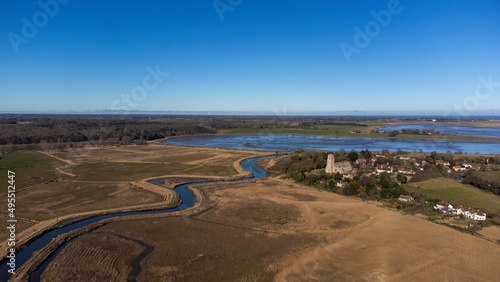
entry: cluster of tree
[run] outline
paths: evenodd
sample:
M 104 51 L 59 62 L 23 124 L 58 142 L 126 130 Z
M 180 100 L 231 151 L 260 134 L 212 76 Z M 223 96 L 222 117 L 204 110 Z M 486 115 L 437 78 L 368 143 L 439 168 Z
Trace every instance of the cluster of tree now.
M 385 172 L 380 175 L 380 179 L 379 181 L 381 188 L 381 194 L 380 192 L 381 197 L 386 199 L 391 198 L 397 198 L 402 194 L 407 194 L 407 192 L 402 188 L 398 182 L 397 180 L 391 179 L 390 175 L 386 172 Z M 406 182 L 405 180 L 405 176 L 401 174 L 397 175 L 397 179 L 400 179 Z
M 440 133 L 440 132 L 433 129 L 429 130 L 410 129 L 409 129 L 401 129 L 400 132 L 402 134 L 406 134 L 423 135 L 439 135 Z
M 463 183 L 472 185 L 480 189 L 491 192 L 495 194 L 500 196 L 500 180 L 488 180 L 483 177 L 479 174 L 470 170 L 466 172 L 464 177 L 462 181 Z
M 401 129 L 400 131 L 396 130 L 391 130 L 393 131 L 389 132 L 389 137 L 394 137 L 400 134 L 405 134 L 424 135 L 438 135 L 441 133 L 438 131 L 433 130 L 435 129 L 429 130 L 422 130 L 422 131 L 418 129 Z

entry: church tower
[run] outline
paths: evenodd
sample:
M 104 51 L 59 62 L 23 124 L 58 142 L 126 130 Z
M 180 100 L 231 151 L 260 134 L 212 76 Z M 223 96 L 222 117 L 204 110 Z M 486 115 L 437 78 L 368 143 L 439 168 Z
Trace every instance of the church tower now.
M 333 173 L 334 171 L 335 163 L 334 159 L 334 155 L 333 154 L 329 154 L 328 156 L 327 163 L 325 170 L 326 173 Z

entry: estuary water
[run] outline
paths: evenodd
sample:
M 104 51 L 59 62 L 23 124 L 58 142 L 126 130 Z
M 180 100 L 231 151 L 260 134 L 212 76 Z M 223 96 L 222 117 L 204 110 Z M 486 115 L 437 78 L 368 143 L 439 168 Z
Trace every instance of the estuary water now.
M 500 153 L 500 142 L 447 141 L 426 139 L 371 138 L 366 138 L 336 137 L 301 135 L 279 134 L 245 134 L 243 135 L 205 135 L 173 137 L 163 142 L 168 144 L 207 147 L 240 149 L 274 151 L 284 151 L 289 150 L 294 151 L 298 149 L 313 150 L 336 151 L 343 149 L 347 151 L 354 150 L 358 151 L 368 149 L 371 151 L 380 151 L 385 149 L 391 151 L 395 151 L 399 149 L 412 152 L 417 151 L 430 152 L 435 151 L 440 153 L 453 152 L 461 152 L 487 154 L 495 154 Z
M 378 130 L 388 132 L 395 130 L 410 129 L 414 130 L 417 129 L 421 131 L 424 130 L 433 130 L 438 131 L 441 133 L 457 135 L 487 137 L 500 138 L 500 127 L 481 127 L 459 126 L 440 126 L 432 124 L 405 124 L 401 125 L 382 127 Z

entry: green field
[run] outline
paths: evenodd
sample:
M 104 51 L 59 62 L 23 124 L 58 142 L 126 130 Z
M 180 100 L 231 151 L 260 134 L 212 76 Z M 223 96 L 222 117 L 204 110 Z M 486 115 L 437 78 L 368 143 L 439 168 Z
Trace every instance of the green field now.
M 57 179 L 59 174 L 54 168 L 64 166 L 65 163 L 40 153 L 32 151 L 17 151 L 0 156 L 0 193 L 4 193 L 7 192 L 7 174 L 8 170 L 15 172 L 16 189 L 18 190 L 32 185 Z
M 463 184 L 455 180 L 441 177 L 435 178 L 426 181 L 404 184 L 403 188 L 410 192 L 418 192 L 426 195 L 432 198 L 437 198 L 448 202 L 453 205 L 462 205 L 483 210 L 487 213 L 495 213 L 500 212 L 500 196 L 497 196 L 492 193 L 486 192 L 472 186 Z
M 482 177 L 487 180 L 490 181 L 500 180 L 500 171 L 496 171 L 492 172 L 478 172 L 481 176 Z
M 284 129 L 280 128 L 262 129 L 231 129 L 221 130 L 221 133 L 226 134 L 292 134 L 307 135 L 324 136 L 347 137 L 383 138 L 408 139 L 424 139 L 443 140 L 466 141 L 500 142 L 500 138 L 479 137 L 475 136 L 451 135 L 446 134 L 438 135 L 426 135 L 404 134 L 400 134 L 394 137 L 389 137 L 389 133 L 351 133 L 354 131 L 370 132 L 374 127 L 371 126 L 367 127 L 352 126 L 332 125 L 322 125 L 312 129 Z

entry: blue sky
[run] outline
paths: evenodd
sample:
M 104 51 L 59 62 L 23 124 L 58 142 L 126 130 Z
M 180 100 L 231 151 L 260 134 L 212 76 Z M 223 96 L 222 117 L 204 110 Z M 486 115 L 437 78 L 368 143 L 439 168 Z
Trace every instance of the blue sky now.
M 324 112 L 339 113 L 346 111 L 446 113 L 452 111 L 479 114 L 493 110 L 500 111 L 500 1 L 474 1 L 409 1 L 305 1 L 291 0 L 269 1 L 251 0 L 163 1 L 81 1 L 55 0 L 27 1 L 5 0 L 0 3 L 0 111 L 64 112 L 115 109 L 154 111 L 236 111 L 274 112 L 283 114 Z M 355 45 L 356 27 L 370 40 L 368 44 Z M 347 58 L 340 47 L 343 42 L 358 49 Z M 373 12 L 391 16 L 382 25 L 374 19 Z M 155 81 L 146 68 L 160 70 L 161 76 Z M 488 87 L 483 87 L 479 76 L 492 81 Z M 48 3 L 46 11 L 39 3 Z M 27 25 L 32 25 L 37 29 L 34 33 Z

